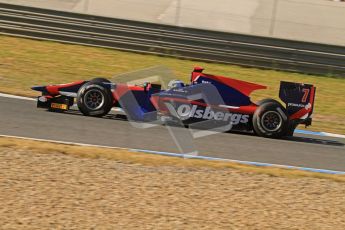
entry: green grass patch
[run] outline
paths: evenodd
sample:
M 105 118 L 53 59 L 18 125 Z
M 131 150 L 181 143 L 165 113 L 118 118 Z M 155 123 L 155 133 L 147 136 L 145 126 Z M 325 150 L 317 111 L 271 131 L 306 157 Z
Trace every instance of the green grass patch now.
M 309 130 L 320 131 L 325 131 L 345 134 L 345 84 L 345 78 L 338 78 L 323 76 L 318 76 L 252 68 L 246 68 L 233 65 L 210 63 L 149 55 L 118 51 L 107 49 L 34 40 L 4 36 L 0 36 L 0 91 L 25 96 L 37 96 L 37 92 L 31 91 L 30 87 L 34 85 L 40 85 L 71 82 L 77 80 L 89 79 L 95 76 L 101 76 L 110 77 L 122 73 L 159 65 L 163 65 L 172 69 L 177 78 L 188 81 L 193 67 L 197 65 L 205 67 L 205 72 L 227 76 L 269 86 L 268 90 L 259 90 L 252 95 L 253 101 L 269 97 L 278 99 L 279 84 L 281 80 L 314 84 L 317 87 L 313 126 Z

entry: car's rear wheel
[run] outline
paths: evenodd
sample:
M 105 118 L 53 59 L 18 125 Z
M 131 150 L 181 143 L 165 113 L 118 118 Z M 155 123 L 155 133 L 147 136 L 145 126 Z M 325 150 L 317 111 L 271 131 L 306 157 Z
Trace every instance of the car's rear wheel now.
M 100 83 L 95 83 L 91 81 L 82 86 L 78 92 L 77 99 L 77 104 L 79 109 L 84 115 L 89 116 L 101 117 L 109 113 L 112 107 L 113 101 L 112 95 L 110 90 L 106 88 Z
M 284 107 L 280 103 L 273 101 L 268 101 L 261 104 L 257 109 L 254 114 L 253 119 L 253 127 L 256 134 L 260 136 L 265 137 L 278 138 L 286 135 L 288 126 L 288 117 Z
M 255 104 L 259 106 L 266 103 L 270 102 L 280 104 L 277 100 L 270 98 L 265 98 L 267 99 L 263 99 L 255 103 Z

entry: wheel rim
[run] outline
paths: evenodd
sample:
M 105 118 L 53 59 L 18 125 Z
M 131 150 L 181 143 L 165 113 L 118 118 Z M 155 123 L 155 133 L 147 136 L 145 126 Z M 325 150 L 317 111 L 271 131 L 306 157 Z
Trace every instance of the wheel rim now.
M 97 110 L 101 108 L 103 106 L 104 102 L 104 97 L 103 93 L 99 90 L 95 89 L 87 91 L 84 97 L 85 106 L 90 110 Z
M 278 112 L 274 111 L 269 111 L 265 113 L 264 113 L 261 120 L 262 127 L 267 131 L 273 132 L 279 130 L 283 123 L 281 115 Z

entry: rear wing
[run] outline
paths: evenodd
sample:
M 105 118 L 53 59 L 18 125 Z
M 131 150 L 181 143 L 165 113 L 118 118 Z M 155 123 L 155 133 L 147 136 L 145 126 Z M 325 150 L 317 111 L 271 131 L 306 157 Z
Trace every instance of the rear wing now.
M 280 86 L 279 98 L 286 104 L 286 109 L 290 120 L 303 120 L 311 122 L 311 116 L 313 112 L 315 95 L 316 87 L 310 84 L 297 83 L 281 81 Z

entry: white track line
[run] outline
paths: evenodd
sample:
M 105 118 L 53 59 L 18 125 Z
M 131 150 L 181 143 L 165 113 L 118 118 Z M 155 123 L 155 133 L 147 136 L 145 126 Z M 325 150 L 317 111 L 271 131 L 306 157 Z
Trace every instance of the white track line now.
M 23 100 L 36 101 L 36 100 L 35 98 L 25 97 L 13 95 L 10 94 L 0 93 L 0 97 L 10 98 Z
M 325 136 L 333 137 L 340 138 L 345 138 L 345 135 L 337 134 L 330 133 L 324 132 L 320 132 Z

